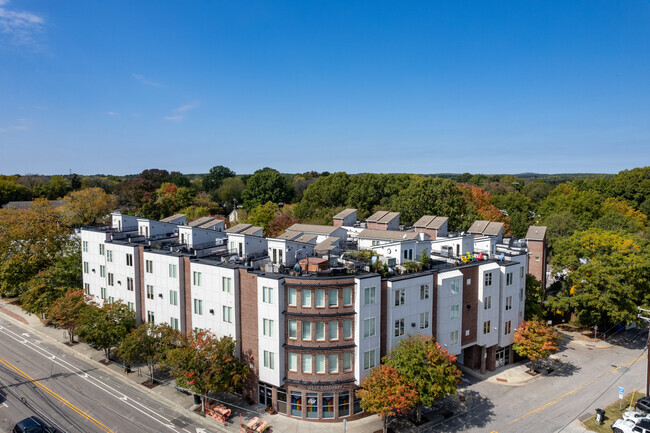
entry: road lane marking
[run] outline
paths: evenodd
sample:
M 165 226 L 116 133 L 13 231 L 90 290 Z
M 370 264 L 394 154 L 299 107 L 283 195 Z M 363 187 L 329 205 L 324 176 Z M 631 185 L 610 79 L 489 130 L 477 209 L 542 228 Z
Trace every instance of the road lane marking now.
M 617 367 L 595 378 L 572 390 L 556 398 L 520 417 L 513 420 L 508 423 L 512 424 L 529 416 L 539 412 L 559 402 L 568 396 L 573 394 L 583 388 L 593 383 L 606 376 L 614 373 L 622 368 L 633 364 L 639 360 L 647 356 L 647 353 L 642 355 L 627 363 Z
M 44 385 L 6 360 L 0 357 L 0 362 L 16 373 L 22 376 L 41 389 L 80 415 L 92 422 L 101 429 L 107 433 L 113 433 L 113 431 L 97 420 L 71 403 L 67 400 Z
M 0 332 L 15 340 L 25 344 L 26 347 L 46 358 L 52 359 L 54 363 L 67 370 L 110 395 L 110 396 L 120 400 L 128 406 L 155 421 L 174 432 L 179 432 L 167 417 L 132 399 L 122 399 L 124 394 L 109 385 L 79 369 L 78 367 L 54 355 L 42 347 L 34 345 L 33 343 L 24 340 L 16 333 L 6 328 L 1 328 Z

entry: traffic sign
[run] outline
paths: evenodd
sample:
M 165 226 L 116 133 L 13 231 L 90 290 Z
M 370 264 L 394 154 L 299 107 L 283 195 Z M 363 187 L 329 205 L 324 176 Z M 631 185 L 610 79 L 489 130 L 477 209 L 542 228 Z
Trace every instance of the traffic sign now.
M 624 389 L 623 387 L 619 387 L 618 390 L 619 393 L 622 394 L 624 393 Z

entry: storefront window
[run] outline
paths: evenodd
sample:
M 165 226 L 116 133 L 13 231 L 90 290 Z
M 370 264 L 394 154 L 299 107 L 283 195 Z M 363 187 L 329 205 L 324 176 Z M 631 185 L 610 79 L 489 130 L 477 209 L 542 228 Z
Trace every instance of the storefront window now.
M 282 389 L 277 389 L 277 408 L 278 412 L 285 414 L 287 413 L 287 397 L 286 390 Z
M 324 393 L 322 397 L 323 418 L 334 418 L 334 393 Z
M 306 403 L 307 412 L 306 417 L 310 419 L 318 419 L 318 393 L 306 393 L 306 399 L 307 405 Z
M 303 406 L 302 397 L 302 393 L 298 392 L 291 392 L 291 415 L 294 416 L 302 418 L 302 404 Z
M 349 392 L 342 392 L 338 394 L 338 401 L 339 409 L 338 407 L 339 413 L 338 417 L 344 417 L 349 415 L 350 413 L 350 396 Z
M 362 412 L 363 411 L 360 405 L 361 398 L 354 398 L 353 410 L 353 414 L 357 414 Z

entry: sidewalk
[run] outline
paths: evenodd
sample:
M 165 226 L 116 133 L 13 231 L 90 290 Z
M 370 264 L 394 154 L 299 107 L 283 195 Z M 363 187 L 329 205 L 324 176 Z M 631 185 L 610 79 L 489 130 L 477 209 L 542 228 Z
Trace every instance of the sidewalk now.
M 317 423 L 304 421 L 278 414 L 270 415 L 265 412 L 265 408 L 261 405 L 248 406 L 248 411 L 234 409 L 231 417 L 224 426 L 194 411 L 193 396 L 180 392 L 175 389 L 173 382 L 169 384 L 162 384 L 150 389 L 140 384 L 147 380 L 147 376 L 140 376 L 135 373 L 126 374 L 120 365 L 113 363 L 106 365 L 102 361 L 104 357 L 103 352 L 94 350 L 84 343 L 79 343 L 72 346 L 65 344 L 69 339 L 66 331 L 49 326 L 45 326 L 37 316 L 25 312 L 19 307 L 10 303 L 7 299 L 0 298 L 0 316 L 24 328 L 28 328 L 27 332 L 33 336 L 54 345 L 66 353 L 83 361 L 90 362 L 100 371 L 110 375 L 114 378 L 132 386 L 154 398 L 159 399 L 162 404 L 173 408 L 199 426 L 202 426 L 210 431 L 231 432 L 240 432 L 239 424 L 259 415 L 271 428 L 274 432 L 303 433 L 315 433 L 344 432 L 343 423 Z M 371 415 L 362 419 L 348 422 L 347 433 L 364 433 L 373 432 L 381 429 L 381 421 L 378 416 Z

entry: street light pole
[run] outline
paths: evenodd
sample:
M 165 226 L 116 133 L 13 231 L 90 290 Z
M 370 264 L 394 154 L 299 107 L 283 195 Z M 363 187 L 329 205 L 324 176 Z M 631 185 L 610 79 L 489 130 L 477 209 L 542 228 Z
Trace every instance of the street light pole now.
M 646 380 L 646 396 L 650 396 L 650 328 L 647 343 L 648 353 L 647 359 Z M 637 316 L 646 322 L 646 324 L 650 324 L 650 310 L 644 309 L 638 307 L 639 312 Z M 645 314 L 646 316 L 641 315 Z

